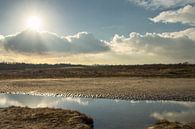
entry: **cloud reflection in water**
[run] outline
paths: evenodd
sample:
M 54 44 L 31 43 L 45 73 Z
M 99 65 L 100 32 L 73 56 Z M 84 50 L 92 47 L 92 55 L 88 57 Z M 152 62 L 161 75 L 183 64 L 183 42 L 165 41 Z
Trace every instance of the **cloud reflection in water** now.
M 74 104 L 80 104 L 78 105 L 84 106 L 88 105 L 88 101 L 82 100 L 80 99 L 82 98 L 78 98 L 68 97 L 67 98 L 61 97 L 48 97 L 39 96 L 23 95 L 9 95 L 3 94 L 5 95 L 0 95 L 0 107 L 4 107 L 13 106 L 28 106 L 33 108 L 40 107 L 58 107 L 58 105 L 63 104 L 69 103 Z
M 194 122 L 195 120 L 195 103 L 193 102 L 176 102 L 172 101 L 174 102 L 170 102 L 168 103 L 176 104 L 176 105 L 185 107 L 186 109 L 182 111 L 177 112 L 175 111 L 172 112 L 166 111 L 159 113 L 161 112 L 155 112 L 151 114 L 151 118 L 152 117 L 158 120 L 167 120 L 173 122 Z

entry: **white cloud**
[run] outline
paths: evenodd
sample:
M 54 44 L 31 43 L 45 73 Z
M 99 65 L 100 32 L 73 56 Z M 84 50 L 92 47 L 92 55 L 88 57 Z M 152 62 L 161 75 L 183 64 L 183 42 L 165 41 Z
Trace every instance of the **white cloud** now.
M 140 6 L 142 6 L 148 9 L 153 9 L 166 8 L 179 7 L 184 6 L 190 4 L 195 4 L 195 0 L 130 0 L 128 1 L 133 2 L 139 5 Z
M 174 60 L 177 59 L 193 59 L 194 61 L 195 47 L 195 38 L 193 34 L 195 33 L 195 28 L 191 28 L 183 31 L 178 32 L 166 33 L 147 33 L 143 35 L 134 32 L 130 33 L 129 37 L 127 37 L 115 35 L 112 41 L 111 42 L 112 50 L 118 53 L 129 55 L 137 55 L 144 56 L 142 57 L 148 56 L 152 58 L 152 56 L 160 56 L 157 58 L 160 58 L 167 57 Z
M 150 18 L 150 20 L 151 20 L 156 23 L 156 22 L 169 23 L 178 23 L 178 22 L 180 23 L 192 25 L 194 26 L 195 24 L 195 6 L 188 5 L 184 7 L 174 11 L 164 11 L 162 12 L 158 15 L 153 18 Z
M 50 53 L 96 53 L 109 50 L 109 48 L 105 43 L 101 41 L 96 39 L 93 35 L 85 32 L 81 32 L 77 34 L 72 36 L 60 37 L 56 34 L 48 32 L 38 32 L 27 30 L 24 31 L 14 35 L 6 36 L 4 39 L 3 43 L 6 50 L 11 51 L 15 51 L 21 53 L 35 53 L 39 54 Z

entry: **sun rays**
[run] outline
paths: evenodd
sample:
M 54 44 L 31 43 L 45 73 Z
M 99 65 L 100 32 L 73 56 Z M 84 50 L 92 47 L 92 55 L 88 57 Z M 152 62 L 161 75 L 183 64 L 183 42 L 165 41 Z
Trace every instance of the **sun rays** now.
M 42 25 L 43 23 L 41 18 L 37 16 L 32 16 L 28 17 L 28 19 L 26 21 L 26 27 L 29 29 L 36 31 L 40 31 L 42 27 Z

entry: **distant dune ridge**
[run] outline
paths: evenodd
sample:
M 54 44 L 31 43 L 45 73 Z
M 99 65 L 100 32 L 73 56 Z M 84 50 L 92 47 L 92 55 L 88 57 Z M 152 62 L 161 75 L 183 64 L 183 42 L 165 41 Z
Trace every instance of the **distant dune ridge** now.
M 89 77 L 160 77 L 181 78 L 194 78 L 195 76 L 195 64 L 190 64 L 186 63 L 176 64 L 161 64 L 139 65 L 82 65 L 60 64 L 51 65 L 47 64 L 32 64 L 16 63 L 10 64 L 4 63 L 0 63 L 0 79 L 9 79 L 36 78 L 65 78 L 74 77 L 78 78 Z

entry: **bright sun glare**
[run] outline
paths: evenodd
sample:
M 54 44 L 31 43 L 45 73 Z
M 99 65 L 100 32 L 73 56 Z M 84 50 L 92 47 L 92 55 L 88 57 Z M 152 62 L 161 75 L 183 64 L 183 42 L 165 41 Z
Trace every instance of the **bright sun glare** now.
M 40 30 L 42 25 L 42 21 L 40 17 L 34 16 L 32 16 L 28 18 L 27 21 L 26 25 L 27 27 L 28 28 L 32 30 L 39 31 Z

